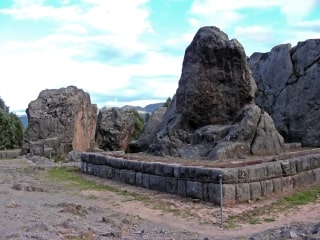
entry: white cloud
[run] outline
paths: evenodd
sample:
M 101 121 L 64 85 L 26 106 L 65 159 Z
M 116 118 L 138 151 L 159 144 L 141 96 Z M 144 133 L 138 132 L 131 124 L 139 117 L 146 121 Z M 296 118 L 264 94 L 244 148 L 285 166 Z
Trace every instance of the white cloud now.
M 268 26 L 265 26 L 254 25 L 250 26 L 243 26 L 236 27 L 234 32 L 235 36 L 236 36 L 241 39 L 245 39 L 254 42 L 264 42 L 272 40 L 272 28 Z
M 242 14 L 238 10 L 250 9 L 254 9 L 279 8 L 286 18 L 290 22 L 296 21 L 301 19 L 313 10 L 316 5 L 320 1 L 316 0 L 303 0 L 305 1 L 297 0 L 255 0 L 256 1 L 248 0 L 227 0 L 221 1 L 199 0 L 194 0 L 192 4 L 190 9 L 190 13 L 200 19 L 212 19 L 212 24 L 222 28 L 235 23 L 242 18 Z M 215 24 L 215 19 L 219 25 Z M 215 15 L 218 18 L 214 18 Z

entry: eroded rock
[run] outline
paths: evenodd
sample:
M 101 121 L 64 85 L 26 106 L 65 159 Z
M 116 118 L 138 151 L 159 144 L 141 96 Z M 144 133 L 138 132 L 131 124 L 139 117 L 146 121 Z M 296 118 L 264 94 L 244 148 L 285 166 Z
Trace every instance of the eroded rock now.
M 101 149 L 108 151 L 117 151 L 121 150 L 126 151 L 128 147 L 129 142 L 134 138 L 135 132 L 135 117 L 132 111 L 121 110 L 120 108 L 112 108 L 110 109 L 103 110 L 99 112 L 97 123 L 96 142 L 97 146 Z
M 199 30 L 186 51 L 183 63 L 182 73 L 176 94 L 164 116 L 160 129 L 153 144 L 150 145 L 150 151 L 157 155 L 167 155 L 188 158 L 200 158 L 219 159 L 236 157 L 241 158 L 251 154 L 272 154 L 279 153 L 283 148 L 283 139 L 276 129 L 270 116 L 259 108 L 254 102 L 256 86 L 248 67 L 245 53 L 243 48 L 237 40 L 229 40 L 227 35 L 215 27 L 204 27 Z
M 267 53 L 254 53 L 249 60 L 249 64 L 258 87 L 258 91 L 256 97 L 257 104 L 271 115 L 278 130 L 287 142 L 301 142 L 303 146 L 320 147 L 320 100 L 319 96 L 320 90 L 320 39 L 311 39 L 306 41 L 298 43 L 296 47 L 292 48 L 290 44 L 285 44 L 274 47 Z
M 91 103 L 89 94 L 73 86 L 70 86 L 66 88 L 45 90 L 40 93 L 37 99 L 29 103 L 27 111 L 29 125 L 25 134 L 23 146 L 23 154 L 27 154 L 45 156 L 49 157 L 50 154 L 55 155 L 65 155 L 72 150 L 78 150 L 82 151 L 90 149 L 94 147 L 94 141 L 97 113 L 97 107 Z

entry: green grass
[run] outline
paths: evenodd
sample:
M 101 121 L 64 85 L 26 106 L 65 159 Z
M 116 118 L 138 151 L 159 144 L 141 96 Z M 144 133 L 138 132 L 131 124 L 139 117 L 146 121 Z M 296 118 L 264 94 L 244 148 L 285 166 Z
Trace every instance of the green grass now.
M 81 176 L 81 173 L 79 168 L 72 167 L 57 167 L 49 170 L 48 175 L 50 179 L 63 182 L 67 184 L 72 184 L 74 188 L 75 187 L 76 187 L 80 190 L 96 190 L 100 191 L 104 190 L 116 193 L 120 193 L 122 191 L 114 187 L 106 185 L 96 183 L 95 181 L 89 180 Z
M 320 199 L 320 186 L 316 186 L 311 188 L 297 192 L 279 201 L 279 204 L 283 205 L 287 208 L 292 208 L 301 205 L 314 202 Z
M 320 199 L 320 185 L 314 186 L 307 189 L 298 191 L 292 194 L 277 201 L 272 204 L 244 212 L 238 215 L 232 215 L 227 218 L 224 225 L 228 228 L 234 228 L 240 223 L 258 224 L 262 221 L 267 222 L 271 222 L 275 221 L 277 213 L 287 211 L 296 207 L 299 206 L 315 202 Z
M 134 200 L 142 202 L 146 205 L 154 209 L 161 210 L 165 212 L 169 212 L 176 215 L 181 215 L 185 213 L 181 210 L 173 207 L 167 204 L 164 204 L 160 202 L 152 200 L 151 198 L 145 195 L 133 192 L 127 192 L 129 191 L 119 189 L 115 187 L 103 184 L 100 184 L 93 180 L 89 180 L 81 175 L 80 169 L 75 167 L 58 167 L 48 170 L 48 178 L 51 180 L 58 181 L 69 186 L 73 189 L 75 188 L 81 190 L 88 190 L 107 191 L 115 193 L 129 198 L 123 201 L 134 201 Z

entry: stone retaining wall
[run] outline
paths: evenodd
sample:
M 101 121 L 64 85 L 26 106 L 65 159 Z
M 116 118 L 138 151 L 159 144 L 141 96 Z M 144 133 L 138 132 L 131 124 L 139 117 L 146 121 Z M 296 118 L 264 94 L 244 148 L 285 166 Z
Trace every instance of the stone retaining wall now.
M 16 149 L 12 150 L 6 150 L 0 151 L 0 159 L 12 159 L 17 157 L 21 155 L 21 149 Z
M 150 189 L 208 201 L 216 204 L 220 204 L 220 194 L 219 175 L 222 175 L 223 193 L 223 202 L 227 205 L 244 202 L 251 200 L 256 200 L 262 197 L 266 197 L 274 193 L 289 192 L 304 186 L 320 183 L 320 154 L 316 154 L 299 157 L 281 161 L 277 161 L 254 165 L 232 168 L 213 168 L 197 166 L 185 166 L 177 163 L 145 162 L 112 157 L 94 153 L 85 152 L 81 154 L 81 168 L 82 172 L 88 174 L 110 179 Z

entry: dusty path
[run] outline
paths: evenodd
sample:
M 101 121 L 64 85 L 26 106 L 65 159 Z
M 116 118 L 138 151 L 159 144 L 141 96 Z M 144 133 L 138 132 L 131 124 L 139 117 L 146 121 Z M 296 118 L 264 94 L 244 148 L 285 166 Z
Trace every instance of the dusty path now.
M 108 191 L 96 191 L 90 190 L 80 191 L 76 184 L 69 183 L 65 184 L 49 179 L 46 175 L 48 167 L 44 168 L 32 165 L 24 159 L 17 159 L 13 160 L 0 160 L 0 239 L 131 239 L 247 239 L 251 236 L 256 235 L 255 239 L 268 239 L 257 235 L 265 230 L 283 226 L 285 227 L 297 222 L 311 223 L 320 223 L 320 202 L 303 206 L 286 213 L 279 213 L 274 217 L 274 221 L 256 225 L 246 224 L 229 229 L 221 229 L 220 224 L 220 209 L 208 203 L 198 202 L 193 202 L 189 199 L 130 186 L 90 176 L 83 176 L 89 179 L 94 180 L 102 184 L 107 184 L 130 194 L 121 194 Z M 271 200 L 263 200 L 258 202 L 224 208 L 224 218 L 234 214 L 238 214 L 249 209 L 253 209 L 265 204 L 269 204 Z M 264 232 L 263 236 L 267 236 Z

